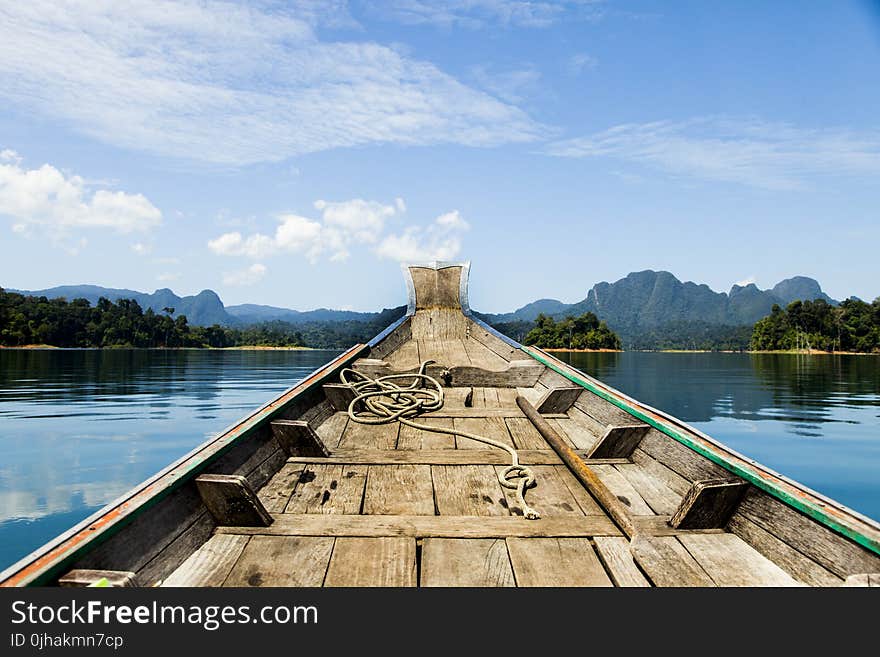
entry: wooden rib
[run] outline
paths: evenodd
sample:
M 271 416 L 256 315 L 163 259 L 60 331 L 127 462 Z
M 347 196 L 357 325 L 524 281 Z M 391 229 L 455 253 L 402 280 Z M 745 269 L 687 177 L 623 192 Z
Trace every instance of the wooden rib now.
M 162 587 L 217 587 L 222 585 L 229 575 L 233 567 L 250 539 L 246 536 L 227 534 L 219 534 L 212 537 L 199 548 L 164 581 Z
M 224 586 L 249 587 L 316 587 L 322 585 L 331 555 L 334 539 L 326 537 L 285 536 L 261 535 L 251 538 L 225 582 Z
M 501 539 L 454 539 L 430 538 L 425 539 L 422 550 L 422 562 L 421 585 L 427 587 L 459 587 L 463 586 L 484 587 L 509 587 L 516 586 L 505 541 Z
M 333 587 L 413 587 L 417 584 L 416 567 L 416 542 L 414 538 L 396 537 L 368 538 L 356 537 L 341 537 L 336 539 L 324 586 Z
M 363 514 L 396 515 L 434 515 L 434 504 L 431 465 L 398 465 L 370 466 L 367 481 L 363 507 Z
M 486 446 L 484 449 L 461 450 L 438 449 L 406 450 L 342 449 L 335 451 L 330 457 L 294 457 L 287 460 L 288 464 L 391 464 L 406 463 L 440 465 L 461 465 L 502 464 L 511 462 L 507 451 Z M 547 449 L 539 450 L 517 450 L 520 457 L 520 462 L 525 464 L 546 465 L 555 465 L 562 462 L 553 450 Z M 628 462 L 624 459 L 597 459 L 585 461 L 589 464 L 623 464 Z
M 599 458 L 606 457 L 617 457 L 630 458 L 632 454 L 650 428 L 648 424 L 632 424 L 628 425 L 609 425 L 599 439 L 590 450 L 590 456 Z
M 263 535 L 270 536 L 353 536 L 376 537 L 388 536 L 476 538 L 507 537 L 566 537 L 621 536 L 619 529 L 605 516 L 569 516 L 545 518 L 533 520 L 510 516 L 418 516 L 338 515 L 311 515 L 277 514 L 272 525 L 264 528 L 230 527 L 217 528 L 217 534 Z
M 286 513 L 298 514 L 302 513 L 317 514 L 348 514 L 360 512 L 368 468 L 360 465 L 310 465 L 300 474 L 295 488 L 285 509 Z
M 613 586 L 611 581 L 587 538 L 507 538 L 507 544 L 511 562 L 518 587 L 578 587 Z
M 633 560 L 629 540 L 623 537 L 610 537 L 598 536 L 593 539 L 599 556 L 601 558 L 615 585 L 619 587 L 651 587 L 650 582 L 646 579 Z
M 436 507 L 439 514 L 449 516 L 509 516 L 507 502 L 493 467 L 488 465 L 466 465 L 462 466 L 432 466 L 432 472 Z

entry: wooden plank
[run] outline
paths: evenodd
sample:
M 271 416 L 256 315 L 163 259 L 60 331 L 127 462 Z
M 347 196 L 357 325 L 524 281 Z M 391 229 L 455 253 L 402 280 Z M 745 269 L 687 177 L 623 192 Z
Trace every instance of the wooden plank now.
M 603 425 L 629 425 L 637 422 L 636 418 L 617 406 L 603 399 L 590 391 L 584 390 L 579 399 L 575 402 L 575 406 L 590 416 Z M 571 382 L 566 378 L 559 375 L 566 383 L 562 385 L 570 385 Z
M 517 390 L 514 388 L 497 388 L 496 390 L 501 408 L 510 410 L 510 411 L 515 412 L 521 415 L 521 411 L 516 404 L 515 400 L 517 395 Z
M 513 442 L 503 418 L 491 417 L 484 418 L 454 418 L 454 424 L 455 430 L 483 436 L 508 445 L 513 446 Z M 456 440 L 457 449 L 485 449 L 487 444 L 457 435 Z
M 538 412 L 542 414 L 549 413 L 566 413 L 574 404 L 577 399 L 584 391 L 583 387 L 577 386 L 551 387 L 535 405 Z
M 496 388 L 480 388 L 483 396 L 483 404 L 485 408 L 499 409 L 501 406 L 497 390 Z
M 219 525 L 229 525 L 242 526 L 271 524 L 272 517 L 262 504 L 245 477 L 238 475 L 207 474 L 198 476 L 195 480 L 196 486 L 205 506 Z
M 848 576 L 841 586 L 846 587 L 863 587 L 880 588 L 880 573 L 862 573 Z
M 474 538 L 507 537 L 565 537 L 620 536 L 620 531 L 606 516 L 561 516 L 531 520 L 510 516 L 410 516 L 286 514 L 277 514 L 272 526 L 261 528 L 241 527 L 237 528 L 217 527 L 217 534 L 295 536 L 353 536 L 376 537 L 389 536 Z
M 605 431 L 607 426 L 599 422 L 583 411 L 576 406 L 572 406 L 567 412 L 567 416 L 573 423 L 581 428 L 585 434 L 591 438 L 593 444 L 598 441 Z
M 198 549 L 180 566 L 163 581 L 162 586 L 167 587 L 219 587 L 224 583 L 242 553 L 250 538 L 246 536 L 227 534 L 214 535 Z
M 799 581 L 811 586 L 837 586 L 842 583 L 842 579 L 742 515 L 738 512 L 731 519 L 727 527 L 731 532 L 742 538 L 759 552 L 783 569 Z
M 346 514 L 359 513 L 361 509 L 368 467 L 360 465 L 309 465 L 300 475 L 284 512 L 295 514 Z
M 691 482 L 662 463 L 658 461 L 640 449 L 636 449 L 632 455 L 632 462 L 638 465 L 649 475 L 661 481 L 667 487 L 679 496 L 683 496 L 691 487 Z
M 681 497 L 667 486 L 663 481 L 646 471 L 642 466 L 631 463 L 614 466 L 633 487 L 657 515 L 672 515 L 678 507 Z
M 671 526 L 668 521 L 670 516 L 666 515 L 651 515 L 649 516 L 633 516 L 632 520 L 636 529 L 636 533 L 651 536 L 673 536 L 693 534 L 697 533 L 702 534 L 720 534 L 726 531 L 718 528 L 706 529 L 678 529 Z
M 324 585 L 330 587 L 414 587 L 417 583 L 416 542 L 415 538 L 397 537 L 367 538 L 358 537 L 341 537 L 336 540 Z
M 305 456 L 326 456 L 329 452 L 317 434 L 307 421 L 295 420 L 275 420 L 270 423 L 271 429 L 276 440 L 288 456 L 300 455 Z
M 493 467 L 488 465 L 464 465 L 462 466 L 431 466 L 436 506 L 439 515 L 454 516 L 509 516 L 506 498 Z
M 350 386 L 340 383 L 327 383 L 322 386 L 327 400 L 336 411 L 347 411 L 350 404 L 356 396 L 355 391 Z
M 599 515 L 603 516 L 607 514 L 588 490 L 564 464 L 554 468 L 558 479 L 567 487 L 585 515 Z M 591 461 L 590 466 L 594 465 Z
M 619 587 L 651 587 L 650 583 L 641 572 L 633 559 L 629 541 L 623 537 L 603 537 L 597 536 L 594 540 L 598 554 L 615 585 Z
M 410 340 L 401 344 L 397 349 L 385 356 L 384 360 L 390 364 L 395 370 L 406 370 L 419 367 L 420 363 L 420 359 L 418 345 L 417 341 Z
M 397 445 L 397 450 L 455 450 L 455 435 L 440 433 L 415 428 L 409 425 L 401 425 Z M 453 428 L 453 420 L 449 418 L 441 418 L 430 416 L 426 416 L 412 420 L 419 425 Z
M 363 508 L 363 514 L 395 515 L 435 515 L 431 466 L 406 464 L 404 465 L 393 465 L 369 466 Z
M 385 450 L 363 449 L 338 449 L 328 458 L 312 457 L 294 457 L 287 460 L 289 464 L 400 464 L 407 463 L 436 465 L 501 464 L 510 463 L 510 456 L 506 451 L 488 446 L 483 449 L 461 450 L 438 449 L 434 450 Z M 517 450 L 522 464 L 555 465 L 562 462 L 553 450 L 542 449 L 540 450 Z M 624 459 L 595 459 L 587 462 L 591 464 L 623 464 L 628 462 Z
M 499 355 L 476 340 L 469 338 L 463 339 L 463 345 L 471 360 L 472 365 L 491 370 L 497 370 L 504 369 L 508 364 L 508 360 Z
M 691 482 L 696 480 L 718 478 L 729 476 L 730 472 L 685 446 L 655 429 L 647 432 L 639 445 L 640 449 L 650 456 L 671 469 Z
M 749 484 L 740 478 L 717 479 L 696 481 L 682 499 L 680 504 L 670 519 L 670 525 L 676 528 L 691 529 L 721 528 L 725 526 L 735 510 Z
M 594 441 L 591 435 L 583 431 L 582 427 L 575 423 L 570 418 L 556 418 L 552 419 L 548 416 L 544 416 L 550 425 L 571 448 L 576 449 L 581 449 L 586 450 L 590 449 Z
M 224 586 L 245 587 L 315 587 L 322 586 L 335 539 L 327 537 L 284 536 L 266 536 L 253 536 L 244 549 L 225 582 Z
M 537 510 L 542 517 L 563 516 L 567 515 L 576 516 L 585 514 L 569 487 L 563 480 L 559 473 L 570 474 L 564 466 L 532 466 L 537 485 L 525 491 L 525 497 L 527 504 Z M 502 487 L 509 507 L 510 513 L 517 516 L 523 516 L 523 511 L 516 498 L 516 491 Z M 496 475 L 500 476 L 505 466 L 496 466 Z M 587 493 L 587 499 L 591 499 Z
M 501 539 L 464 539 L 426 538 L 422 550 L 422 562 L 421 585 L 427 587 L 514 587 L 515 582 L 505 541 Z
M 626 458 L 630 457 L 645 435 L 650 430 L 650 426 L 646 424 L 632 424 L 628 425 L 609 425 L 598 441 L 594 444 L 589 453 L 589 458 L 607 458 L 611 457 Z
M 523 587 L 547 586 L 552 587 L 594 587 L 613 586 L 611 581 L 587 538 L 508 538 L 507 542 L 510 559 L 518 586 Z
M 548 444 L 527 418 L 523 417 L 510 417 L 505 420 L 508 430 L 512 437 L 514 444 L 518 450 L 531 449 L 539 450 L 544 449 L 548 449 Z
M 400 425 L 398 422 L 377 425 L 363 424 L 353 421 L 348 421 L 338 446 L 342 448 L 395 449 Z
M 525 398 L 533 404 L 537 403 L 546 391 L 548 388 L 542 384 L 537 384 L 533 387 L 516 387 L 517 394 Z
M 263 488 L 259 490 L 258 497 L 268 511 L 272 513 L 283 512 L 305 468 L 305 464 L 295 463 L 285 463 L 282 467 Z
M 349 419 L 348 414 L 344 412 L 336 412 L 323 422 L 315 427 L 315 431 L 324 444 L 331 450 L 336 448 L 340 442 Z
M 840 577 L 867 572 L 880 572 L 880 558 L 849 540 L 835 533 L 792 508 L 762 492 L 753 488 L 747 491 L 740 504 L 739 513 Z
M 205 511 L 198 519 L 176 535 L 172 541 L 166 545 L 137 571 L 139 586 L 150 587 L 157 586 L 212 536 L 216 528 L 216 524 L 209 512 Z
M 471 359 L 460 338 L 453 338 L 443 341 L 443 350 L 449 365 L 473 365 Z
M 58 586 L 69 588 L 81 588 L 99 585 L 113 588 L 124 587 L 135 587 L 139 586 L 136 574 L 130 571 L 75 569 L 58 579 Z
M 731 533 L 713 534 L 678 535 L 679 540 L 718 586 L 799 586 L 791 576 L 746 543 L 739 537 Z
M 638 492 L 621 473 L 617 471 L 615 466 L 605 465 L 590 465 L 611 492 L 626 508 L 630 514 L 640 516 L 651 515 L 655 512 L 647 505 Z
M 656 586 L 675 587 L 710 587 L 715 586 L 714 582 L 675 537 L 650 537 L 641 535 L 634 538 L 630 548 L 636 562 Z

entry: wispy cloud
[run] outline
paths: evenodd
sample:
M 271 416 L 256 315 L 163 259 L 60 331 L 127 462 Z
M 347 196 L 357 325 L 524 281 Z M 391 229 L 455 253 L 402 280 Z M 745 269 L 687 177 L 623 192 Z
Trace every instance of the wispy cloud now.
M 475 29 L 491 26 L 542 28 L 548 27 L 562 20 L 598 20 L 604 14 L 600 1 L 580 0 L 362 0 L 360 4 L 371 10 L 374 15 L 405 24 L 417 25 L 428 24 L 443 27 L 461 27 Z
M 471 75 L 478 85 L 495 96 L 510 103 L 521 103 L 525 97 L 536 93 L 541 75 L 535 66 L 530 65 L 515 69 L 500 71 L 495 71 L 484 65 L 480 65 L 471 68 Z
M 223 284 L 230 286 L 246 286 L 253 285 L 263 279 L 268 271 L 267 267 L 260 263 L 255 263 L 246 268 L 231 272 L 227 272 L 223 274 Z
M 48 164 L 32 169 L 24 168 L 21 157 L 13 151 L 4 149 L 0 155 L 0 214 L 13 218 L 12 232 L 26 236 L 36 231 L 47 236 L 56 243 L 68 243 L 72 232 L 81 229 L 108 229 L 120 233 L 146 232 L 161 224 L 162 213 L 143 195 L 105 189 L 94 190 L 79 176 L 65 173 Z M 77 251 L 86 244 L 81 237 L 74 245 Z
M 573 76 L 577 76 L 587 70 L 595 68 L 598 66 L 598 60 L 597 58 L 585 53 L 577 53 L 569 58 L 566 67 L 567 72 Z
M 164 272 L 157 275 L 156 279 L 160 282 L 172 282 L 177 280 L 181 278 L 181 274 L 178 272 Z
M 398 197 L 392 205 L 360 199 L 338 202 L 318 200 L 313 205 L 322 215 L 314 219 L 294 214 L 280 214 L 274 234 L 254 233 L 245 236 L 240 232 L 225 233 L 208 242 L 209 249 L 216 255 L 246 257 L 259 260 L 278 254 L 287 253 L 300 254 L 313 264 L 324 258 L 333 261 L 345 261 L 355 248 L 373 250 L 379 257 L 404 260 L 447 259 L 455 256 L 461 248 L 461 235 L 470 227 L 457 211 L 442 214 L 427 226 L 409 225 L 400 233 L 386 233 L 388 220 L 406 214 L 406 203 Z
M 230 165 L 280 160 L 297 154 L 374 143 L 417 145 L 448 143 L 481 146 L 536 140 L 544 129 L 520 109 L 461 83 L 433 65 L 374 42 L 334 42 L 320 39 L 316 27 L 346 20 L 347 14 L 339 3 L 302 2 L 282 5 L 246 5 L 218 0 L 131 0 L 124 2 L 81 0 L 59 3 L 48 0 L 32 0 L 0 7 L 0 99 L 22 111 L 33 111 L 63 122 L 88 135 L 113 145 L 167 156 Z
M 552 155 L 575 158 L 604 157 L 628 161 L 676 175 L 715 181 L 730 182 L 777 190 L 792 190 L 804 187 L 808 179 L 815 176 L 880 176 L 880 131 L 858 131 L 839 129 L 804 129 L 785 123 L 775 123 L 754 119 L 707 117 L 678 122 L 668 121 L 638 124 L 625 124 L 585 137 L 559 141 L 549 145 L 547 152 Z

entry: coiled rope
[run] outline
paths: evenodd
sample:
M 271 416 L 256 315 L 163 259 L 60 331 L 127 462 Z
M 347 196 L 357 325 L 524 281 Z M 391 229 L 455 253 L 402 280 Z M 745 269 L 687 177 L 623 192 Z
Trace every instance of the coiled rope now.
M 539 513 L 525 502 L 524 496 L 527 489 L 536 486 L 536 477 L 529 467 L 520 464 L 516 449 L 506 444 L 484 436 L 443 427 L 431 426 L 414 422 L 410 418 L 442 408 L 444 401 L 443 388 L 437 380 L 425 373 L 427 366 L 436 361 L 428 360 L 421 364 L 418 373 L 385 375 L 374 379 L 359 371 L 350 368 L 342 369 L 340 380 L 354 391 L 355 397 L 349 405 L 347 413 L 353 422 L 370 425 L 380 425 L 397 421 L 405 425 L 421 430 L 466 437 L 506 451 L 511 455 L 511 464 L 502 470 L 498 477 L 499 483 L 507 489 L 515 490 L 517 499 L 526 519 L 539 519 Z M 404 385 L 403 380 L 410 381 L 409 385 Z

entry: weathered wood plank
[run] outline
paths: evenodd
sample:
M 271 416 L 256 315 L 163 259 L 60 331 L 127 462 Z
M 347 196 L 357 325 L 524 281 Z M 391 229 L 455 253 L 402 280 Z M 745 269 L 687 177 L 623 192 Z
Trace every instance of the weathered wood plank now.
M 397 442 L 400 425 L 398 422 L 377 425 L 363 424 L 353 421 L 349 421 L 344 430 L 339 444 L 339 448 L 395 449 Z
M 367 538 L 359 537 L 341 537 L 336 540 L 325 581 L 325 586 L 332 587 L 413 587 L 417 584 L 416 543 L 415 538 L 397 537 Z
M 440 433 L 415 428 L 409 425 L 401 425 L 397 445 L 397 450 L 455 450 L 455 435 Z M 419 425 L 443 427 L 453 429 L 453 420 L 449 418 L 439 418 L 431 416 L 412 420 Z
M 322 386 L 327 400 L 336 411 L 347 411 L 351 402 L 353 401 L 356 395 L 354 391 L 350 386 L 340 383 L 327 383 Z
M 406 370 L 419 367 L 420 363 L 420 358 L 418 345 L 417 341 L 411 340 L 403 343 L 392 352 L 385 356 L 384 360 L 397 370 Z
M 268 511 L 272 513 L 280 512 L 284 510 L 305 468 L 305 464 L 297 463 L 285 463 L 282 467 L 263 488 L 258 491 L 258 497 Z
M 629 540 L 623 537 L 609 537 L 597 536 L 594 540 L 598 554 L 615 585 L 619 587 L 651 587 L 650 582 L 646 579 L 633 560 Z
M 363 514 L 395 515 L 435 515 L 431 466 L 406 464 L 404 465 L 393 465 L 369 466 L 363 508 Z
M 566 413 L 585 390 L 579 386 L 572 386 L 555 387 L 550 388 L 538 402 L 535 406 L 539 413 L 543 414 L 550 413 Z
M 558 479 L 567 487 L 585 515 L 605 515 L 606 513 L 586 487 L 578 480 L 568 467 L 564 465 L 554 467 Z M 595 465 L 591 461 L 588 466 Z
M 812 586 L 838 586 L 844 581 L 831 572 L 741 514 L 737 513 L 733 516 L 728 524 L 728 529 L 733 533 L 742 538 L 759 552 L 783 569 L 799 581 Z
M 251 537 L 229 534 L 219 534 L 212 537 L 198 549 L 172 573 L 164 580 L 162 587 L 219 587 L 224 583 Z
M 483 436 L 508 445 L 513 446 L 513 441 L 503 418 L 488 417 L 486 418 L 454 418 L 454 424 L 455 430 Z M 457 434 L 456 439 L 456 445 L 458 449 L 486 449 L 486 444 Z
M 518 450 L 533 449 L 535 450 L 548 449 L 548 444 L 527 418 L 523 417 L 509 417 L 505 421 L 507 427 L 512 437 L 514 444 Z
M 300 455 L 307 456 L 326 456 L 329 452 L 313 428 L 306 421 L 296 420 L 275 420 L 270 423 L 271 429 L 275 438 L 281 447 L 288 456 Z
M 498 388 L 495 389 L 498 396 L 499 403 L 502 409 L 506 409 L 521 414 L 521 411 L 515 401 L 517 394 L 517 390 L 514 388 Z
M 495 537 L 565 537 L 620 536 L 620 531 L 606 516 L 563 516 L 531 520 L 510 516 L 409 516 L 286 514 L 276 514 L 273 525 L 263 528 L 239 528 L 217 527 L 217 534 L 294 536 L 358 536 L 371 537 L 394 536 L 427 537 L 488 538 Z
M 472 365 L 491 370 L 500 370 L 506 368 L 509 361 L 502 357 L 476 340 L 469 338 L 463 339 L 463 345 L 470 358 Z
M 699 533 L 700 534 L 718 534 L 725 533 L 724 529 L 715 528 L 709 529 L 680 529 L 672 527 L 669 523 L 669 515 L 664 515 L 660 516 L 656 515 L 648 516 L 633 516 L 632 521 L 636 529 L 636 533 L 651 536 L 675 536 Z
M 561 474 L 570 474 L 564 466 L 532 466 L 537 485 L 524 492 L 527 504 L 536 509 L 542 517 L 564 516 L 566 515 L 577 516 L 585 514 L 568 485 L 563 480 Z M 511 515 L 522 516 L 523 512 L 516 498 L 516 491 L 511 489 L 503 488 Z M 496 475 L 500 475 L 505 466 L 496 466 Z
M 316 587 L 322 585 L 330 558 L 334 541 L 331 537 L 279 536 L 252 536 L 225 581 L 224 586 L 247 587 Z
M 663 481 L 649 473 L 640 465 L 630 463 L 614 466 L 635 489 L 657 515 L 672 515 L 678 507 L 681 497 L 667 486 Z
M 422 562 L 421 585 L 427 587 L 509 587 L 516 586 L 505 541 L 501 539 L 460 539 L 426 538 L 422 550 Z
M 606 425 L 602 424 L 580 409 L 576 406 L 572 406 L 567 413 L 567 417 L 577 426 L 582 430 L 586 441 L 588 436 L 591 441 L 590 448 L 595 444 L 604 433 L 606 429 Z
M 465 465 L 463 466 L 432 466 L 432 473 L 436 506 L 439 515 L 454 516 L 510 516 L 505 496 L 493 467 L 488 465 Z
M 752 488 L 745 494 L 737 512 L 769 532 L 840 577 L 867 572 L 880 572 L 880 558 L 761 491 Z
M 690 481 L 655 459 L 640 449 L 636 449 L 632 455 L 632 462 L 640 466 L 646 473 L 662 482 L 671 490 L 679 496 L 683 496 L 691 487 L 691 481 Z
M 507 544 L 517 586 L 524 587 L 548 586 L 553 587 L 601 587 L 613 585 L 587 538 L 508 538 Z
M 139 586 L 150 587 L 157 585 L 184 562 L 191 554 L 205 543 L 214 533 L 216 526 L 214 518 L 206 510 L 202 515 L 177 535 L 137 571 Z
M 591 435 L 585 432 L 580 425 L 576 424 L 570 418 L 557 418 L 551 419 L 545 415 L 545 417 L 550 425 L 570 447 L 574 449 L 587 450 L 591 447 L 594 441 Z
M 406 463 L 440 465 L 472 465 L 509 463 L 510 457 L 506 451 L 487 446 L 483 449 L 457 450 L 442 449 L 404 450 L 338 449 L 328 458 L 312 457 L 294 457 L 287 460 L 288 464 L 401 464 Z M 553 450 L 541 449 L 539 450 L 518 450 L 521 464 L 554 465 L 562 462 Z M 624 459 L 596 459 L 588 461 L 589 464 L 623 464 L 628 462 Z
M 314 427 L 316 433 L 325 445 L 331 450 L 336 448 L 339 444 L 349 420 L 348 414 L 344 412 L 336 412 L 320 424 Z
M 729 471 L 719 466 L 685 446 L 655 429 L 652 429 L 646 433 L 639 446 L 642 451 L 690 481 L 725 477 L 730 475 Z
M 238 475 L 207 474 L 196 477 L 195 483 L 204 504 L 219 525 L 232 525 L 239 526 L 272 524 L 272 517 L 262 504 L 245 477 Z
M 723 528 L 735 511 L 749 484 L 740 478 L 727 478 L 695 481 L 690 489 L 685 495 L 669 521 L 672 527 L 684 529 Z
M 629 425 L 634 424 L 638 421 L 636 418 L 617 406 L 603 399 L 590 391 L 584 390 L 582 394 L 575 403 L 575 406 L 593 418 L 602 425 Z
M 861 587 L 880 588 L 880 573 L 862 573 L 848 576 L 841 586 L 848 587 Z
M 653 510 L 647 505 L 638 492 L 622 474 L 616 470 L 616 466 L 604 465 L 595 465 L 589 464 L 607 487 L 627 509 L 631 515 L 643 516 L 654 514 Z
M 598 441 L 594 444 L 589 453 L 589 458 L 607 458 L 611 457 L 630 458 L 633 452 L 650 429 L 650 425 L 642 424 L 631 424 L 629 425 L 609 425 Z
M 739 537 L 731 533 L 712 534 L 679 535 L 679 540 L 718 586 L 799 586 L 791 576 L 746 543 Z
M 715 586 L 714 582 L 675 537 L 651 537 L 639 535 L 633 539 L 630 548 L 636 562 L 656 586 L 673 587 L 710 587 Z
M 308 465 L 300 475 L 284 512 L 294 514 L 345 514 L 360 513 L 368 468 L 360 465 L 319 465 Z

